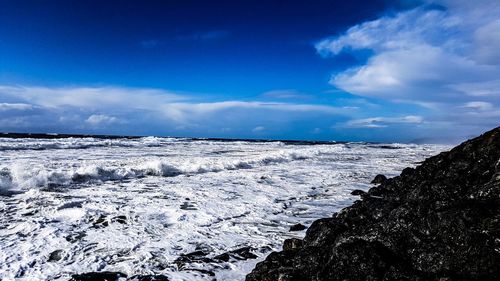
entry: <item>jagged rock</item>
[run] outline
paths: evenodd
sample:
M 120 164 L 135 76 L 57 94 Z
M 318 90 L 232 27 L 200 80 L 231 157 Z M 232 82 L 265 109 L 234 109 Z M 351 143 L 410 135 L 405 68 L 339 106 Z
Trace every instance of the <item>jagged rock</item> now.
M 161 275 L 137 275 L 135 276 L 130 277 L 132 278 L 127 279 L 127 281 L 169 281 L 169 279 L 167 276 Z
M 74 243 L 86 237 L 86 233 L 82 231 L 83 232 L 79 232 L 68 235 L 65 239 L 69 242 Z
M 190 264 L 195 263 L 219 263 L 233 261 L 238 261 L 257 258 L 258 256 L 251 252 L 257 249 L 247 246 L 230 251 L 217 255 L 212 258 L 208 257 L 209 252 L 204 250 L 197 250 L 191 253 L 183 254 L 177 258 L 174 262 L 179 270 L 188 271 L 193 271 L 191 270 L 199 271 L 198 269 L 194 269 L 189 267 Z M 201 249 L 205 249 L 205 247 L 200 247 Z M 206 271 L 204 274 L 208 274 Z
M 364 195 L 366 192 L 362 190 L 356 189 L 355 191 L 354 189 L 351 193 L 351 195 L 357 196 Z
M 242 260 L 253 259 L 257 258 L 257 256 L 251 252 L 255 249 L 251 247 L 243 247 L 229 252 L 237 259 Z
M 299 280 L 423 280 L 500 280 L 500 127 L 468 141 L 451 150 L 425 160 L 419 167 L 404 169 L 400 176 L 389 179 L 370 189 L 362 198 L 332 217 L 318 220 L 309 227 L 301 247 L 291 247 L 291 241 L 285 243 L 284 251 L 272 253 L 247 276 L 246 280 L 278 280 L 282 281 Z
M 109 224 L 108 220 L 107 222 L 107 217 L 104 215 L 100 215 L 100 216 L 97 220 L 93 222 L 93 226 L 94 228 L 107 227 Z
M 23 216 L 32 216 L 38 213 L 38 211 L 36 210 L 35 210 L 21 214 Z
M 55 262 L 61 260 L 63 256 L 63 250 L 56 250 L 52 252 L 51 253 L 49 257 L 48 262 Z
M 380 184 L 384 183 L 387 179 L 388 178 L 384 175 L 380 174 L 376 175 L 375 178 L 370 182 L 373 184 Z
M 254 259 L 258 257 L 250 251 L 255 250 L 251 247 L 244 247 L 238 249 L 221 254 L 214 257 L 215 260 L 221 261 L 225 261 L 225 262 L 229 261 L 231 257 L 237 260 L 241 260 Z
M 110 272 L 105 271 L 101 272 L 92 272 L 72 275 L 72 277 L 71 281 L 115 281 L 119 279 L 120 278 L 127 277 L 127 275 L 119 272 Z
M 200 250 L 196 250 L 198 251 L 190 252 L 192 253 L 183 254 L 174 261 L 174 262 L 177 266 L 181 270 L 185 268 L 187 264 L 192 263 L 208 263 L 215 262 L 215 261 L 207 257 L 205 257 L 209 254 L 205 252 Z
M 191 269 L 186 269 L 186 271 L 194 271 L 199 272 L 205 275 L 212 276 L 212 277 L 216 275 L 215 274 L 213 271 L 203 269 L 195 268 L 189 268 Z
M 117 216 L 112 219 L 114 221 L 112 222 L 117 222 L 121 224 L 126 224 L 127 218 L 125 215 L 121 215 Z
M 87 273 L 72 275 L 72 279 L 69 281 L 116 281 L 121 279 L 119 278 L 126 278 L 128 275 L 118 272 L 91 272 Z M 162 275 L 136 275 L 126 279 L 128 281 L 169 281 L 169 277 Z
M 303 244 L 303 242 L 301 239 L 295 238 L 289 238 L 291 239 L 286 239 L 283 244 L 283 250 L 286 251 L 293 251 L 297 250 L 301 248 Z
M 214 260 L 219 261 L 228 262 L 230 260 L 231 256 L 228 252 L 224 253 L 218 255 L 214 257 Z
M 298 224 L 292 225 L 289 230 L 290 231 L 301 231 L 307 228 L 307 227 L 299 223 Z

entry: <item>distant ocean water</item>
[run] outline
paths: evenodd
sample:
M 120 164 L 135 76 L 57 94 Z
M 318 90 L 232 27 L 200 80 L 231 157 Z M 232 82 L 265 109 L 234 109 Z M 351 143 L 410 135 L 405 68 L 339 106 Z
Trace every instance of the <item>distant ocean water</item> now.
M 150 137 L 129 139 L 87 138 L 0 138 L 0 251 L 0 280 L 23 278 L 30 280 L 67 280 L 71 274 L 93 271 L 120 271 L 131 276 L 137 274 L 164 274 L 175 280 L 212 280 L 211 272 L 219 280 L 243 280 L 245 275 L 272 250 L 279 250 L 284 239 L 291 237 L 302 237 L 306 231 L 289 232 L 290 226 L 299 223 L 309 226 L 315 219 L 330 216 L 358 198 L 349 194 L 354 189 L 368 189 L 372 178 L 379 173 L 394 177 L 406 166 L 413 166 L 428 157 L 450 147 L 440 145 L 346 143 L 308 143 L 201 140 Z M 206 262 L 216 255 L 249 246 L 257 259 Z M 179 264 L 179 257 L 200 250 L 207 259 Z

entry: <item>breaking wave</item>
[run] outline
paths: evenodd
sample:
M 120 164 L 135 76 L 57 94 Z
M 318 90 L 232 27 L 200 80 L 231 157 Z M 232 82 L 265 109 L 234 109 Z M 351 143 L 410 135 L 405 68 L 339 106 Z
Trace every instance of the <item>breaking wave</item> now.
M 148 160 L 137 163 L 131 163 L 119 164 L 111 162 L 85 165 L 70 170 L 58 169 L 51 169 L 41 165 L 35 166 L 24 163 L 18 163 L 11 166 L 0 168 L 0 189 L 23 189 L 51 187 L 67 187 L 72 185 L 85 184 L 94 184 L 109 181 L 117 181 L 151 176 L 164 177 L 171 177 L 183 175 L 192 175 L 213 172 L 219 172 L 228 170 L 251 169 L 257 167 L 299 160 L 304 160 L 312 156 L 295 152 L 282 152 L 284 151 L 264 156 L 257 157 L 244 160 L 223 160 L 213 161 L 200 159 L 198 162 L 184 162 L 176 163 L 170 162 L 160 159 Z
M 107 139 L 85 138 L 71 138 L 56 140 L 25 139 L 3 139 L 0 145 L 0 151 L 38 150 L 61 149 L 83 149 L 105 147 L 155 147 L 178 141 L 182 141 L 183 139 L 148 137 L 147 137 L 134 139 Z

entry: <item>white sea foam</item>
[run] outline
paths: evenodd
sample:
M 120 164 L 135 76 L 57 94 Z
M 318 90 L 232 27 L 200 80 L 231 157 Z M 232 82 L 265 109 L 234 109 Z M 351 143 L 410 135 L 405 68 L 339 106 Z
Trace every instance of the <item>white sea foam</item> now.
M 443 146 L 394 144 L 382 145 L 365 144 L 293 145 L 277 142 L 268 143 L 197 141 L 155 138 L 128 140 L 74 139 L 65 140 L 0 139 L 0 148 L 9 147 L 0 153 L 0 189 L 22 191 L 10 196 L 0 196 L 0 278 L 6 280 L 67 280 L 71 274 L 99 270 L 120 271 L 131 276 L 135 274 L 164 274 L 175 280 L 211 280 L 211 276 L 196 270 L 206 270 L 214 272 L 218 280 L 243 280 L 246 273 L 272 250 L 278 250 L 283 240 L 289 237 L 301 237 L 305 232 L 292 233 L 288 231 L 290 225 L 297 223 L 308 225 L 317 218 L 328 216 L 351 203 L 356 198 L 350 195 L 351 189 L 368 189 L 370 180 L 377 174 L 395 175 L 404 167 L 413 165 L 427 157 L 447 148 Z M 192 262 L 181 268 L 174 261 L 181 255 L 201 249 L 207 253 L 207 258 L 248 245 L 258 257 L 254 260 L 214 263 Z M 49 261 L 50 253 L 60 249 L 61 259 Z
M 23 138 L 13 139 L 5 138 L 0 141 L 0 151 L 17 150 L 39 150 L 62 149 L 84 149 L 100 147 L 155 147 L 174 142 L 180 142 L 185 141 L 188 139 L 176 138 L 168 138 L 146 137 L 141 138 L 131 139 L 109 139 L 87 138 L 73 138 L 51 139 L 41 139 Z
M 26 162 L 15 162 L 9 166 L 0 167 L 0 186 L 6 189 L 25 189 L 41 187 L 46 188 L 71 186 L 76 187 L 77 184 L 84 184 L 91 183 L 96 184 L 108 181 L 118 181 L 126 179 L 142 178 L 148 176 L 153 176 L 170 177 L 182 175 L 189 175 L 229 170 L 250 169 L 255 167 L 306 159 L 321 152 L 311 151 L 307 154 L 294 151 L 290 152 L 278 151 L 265 156 L 256 156 L 245 159 L 237 159 L 227 160 L 222 157 L 215 159 L 198 159 L 185 161 L 173 160 L 164 160 L 160 158 L 152 160 L 137 161 L 113 163 L 106 162 L 90 164 L 85 164 L 69 170 L 65 167 L 54 169 L 41 164 L 36 165 Z

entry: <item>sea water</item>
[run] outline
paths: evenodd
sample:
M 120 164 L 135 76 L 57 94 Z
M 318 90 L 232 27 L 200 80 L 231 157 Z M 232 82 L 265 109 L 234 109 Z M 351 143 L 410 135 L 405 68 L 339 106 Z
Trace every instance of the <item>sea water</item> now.
M 243 280 L 246 274 L 272 251 L 280 250 L 284 239 L 304 236 L 306 231 L 289 232 L 290 226 L 299 223 L 308 226 L 316 219 L 329 216 L 360 198 L 350 194 L 353 189 L 369 190 L 370 182 L 377 173 L 395 177 L 406 166 L 415 166 L 427 157 L 449 148 L 439 145 L 347 143 L 299 144 L 283 142 L 221 141 L 147 137 L 134 139 L 67 138 L 63 139 L 20 139 L 0 138 L 0 280 L 67 280 L 73 274 L 95 271 L 117 271 L 131 276 L 136 275 L 163 274 L 174 280 Z M 257 258 L 232 257 L 227 261 L 213 259 L 216 255 L 247 247 Z M 179 263 L 179 258 L 197 250 L 204 258 Z

